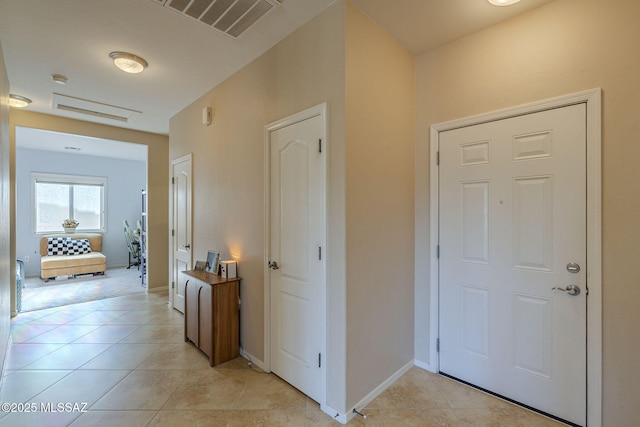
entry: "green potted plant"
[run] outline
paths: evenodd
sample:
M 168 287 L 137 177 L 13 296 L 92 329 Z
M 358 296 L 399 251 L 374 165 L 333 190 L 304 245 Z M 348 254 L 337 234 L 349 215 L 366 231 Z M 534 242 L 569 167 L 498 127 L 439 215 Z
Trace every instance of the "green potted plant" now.
M 64 229 L 65 233 L 74 233 L 76 229 L 79 225 L 79 222 L 71 218 L 68 218 L 63 221 L 62 225 Z

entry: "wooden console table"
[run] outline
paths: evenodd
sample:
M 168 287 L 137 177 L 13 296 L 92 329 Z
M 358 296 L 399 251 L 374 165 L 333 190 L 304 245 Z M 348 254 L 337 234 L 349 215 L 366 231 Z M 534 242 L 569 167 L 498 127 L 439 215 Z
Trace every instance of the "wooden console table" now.
M 226 279 L 214 274 L 205 272 L 189 270 L 184 272 L 189 278 L 185 285 L 184 342 L 190 341 L 205 354 L 209 357 L 211 367 L 233 359 L 239 356 L 239 288 L 240 278 Z

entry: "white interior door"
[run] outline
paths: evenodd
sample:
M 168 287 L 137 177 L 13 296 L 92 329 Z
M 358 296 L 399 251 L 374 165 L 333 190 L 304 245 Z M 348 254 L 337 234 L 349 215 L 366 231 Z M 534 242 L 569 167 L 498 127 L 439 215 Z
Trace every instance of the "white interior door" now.
M 581 425 L 586 423 L 586 110 L 584 104 L 570 106 L 453 130 L 440 133 L 440 231 L 440 371 L 457 378 L 565 420 Z M 570 286 L 580 287 L 581 293 L 574 295 L 565 289 Z
M 173 189 L 172 204 L 172 250 L 173 254 L 172 267 L 172 293 L 173 307 L 179 311 L 184 313 L 185 301 L 185 290 L 186 276 L 181 272 L 191 269 L 192 261 L 191 257 L 192 227 L 192 187 L 191 156 L 189 155 L 172 161 L 172 185 Z
M 325 268 L 324 253 L 325 241 L 324 154 L 319 146 L 324 124 L 322 116 L 316 116 L 270 132 L 270 259 L 271 307 L 271 370 L 276 374 L 316 401 L 321 402 L 323 376 L 321 367 L 322 337 L 322 325 L 326 322 L 322 303 L 325 290 Z

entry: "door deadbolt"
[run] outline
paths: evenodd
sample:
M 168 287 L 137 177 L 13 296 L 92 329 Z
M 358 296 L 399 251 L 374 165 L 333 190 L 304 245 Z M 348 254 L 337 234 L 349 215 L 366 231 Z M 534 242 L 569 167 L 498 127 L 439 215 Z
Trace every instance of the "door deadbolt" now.
M 566 267 L 567 271 L 574 274 L 579 272 L 580 271 L 580 267 L 577 263 L 571 262 L 569 263 L 568 263 Z

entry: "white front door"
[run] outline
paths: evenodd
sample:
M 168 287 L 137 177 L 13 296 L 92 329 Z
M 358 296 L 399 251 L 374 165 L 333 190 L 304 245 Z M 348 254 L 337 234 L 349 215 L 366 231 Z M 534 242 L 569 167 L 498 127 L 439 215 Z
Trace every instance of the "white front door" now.
M 191 154 L 172 161 L 172 249 L 173 253 L 172 268 L 172 295 L 173 307 L 184 314 L 185 300 L 185 292 L 186 276 L 181 272 L 191 269 L 192 262 L 191 255 L 192 229 L 191 225 L 192 219 L 192 196 Z
M 320 147 L 324 123 L 323 117 L 318 115 L 269 132 L 270 178 L 270 237 L 271 329 L 271 371 L 316 401 L 321 402 L 323 376 L 321 367 L 323 325 L 325 321 L 322 302 L 325 291 L 325 221 L 324 152 Z
M 446 374 L 578 425 L 586 424 L 586 261 L 586 105 L 570 106 L 452 130 L 440 133 L 440 281 L 440 371 Z M 572 295 L 574 286 L 580 288 L 580 294 Z

